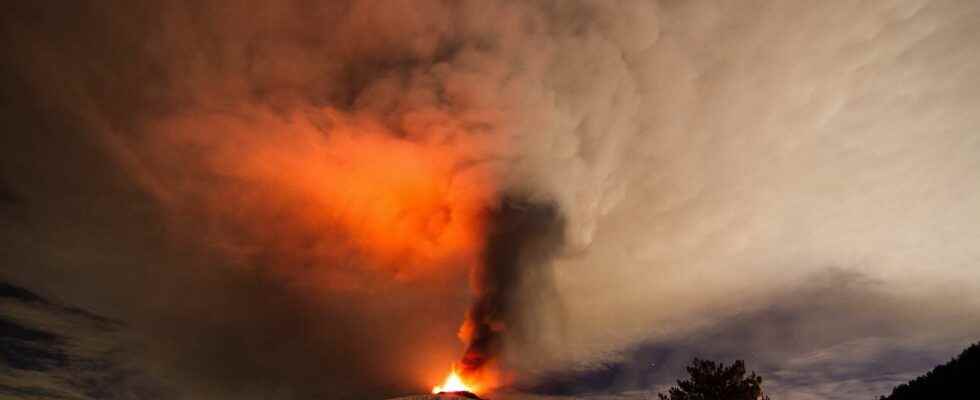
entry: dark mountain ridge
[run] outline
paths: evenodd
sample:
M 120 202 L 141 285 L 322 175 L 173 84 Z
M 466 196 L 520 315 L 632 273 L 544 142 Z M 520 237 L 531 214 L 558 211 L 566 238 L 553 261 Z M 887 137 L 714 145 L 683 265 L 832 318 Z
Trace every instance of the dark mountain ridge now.
M 904 384 L 895 387 L 889 396 L 880 396 L 879 400 L 911 400 L 940 399 L 980 399 L 980 387 L 978 383 L 980 379 L 980 342 L 970 346 L 947 363 L 936 367 L 924 375 Z

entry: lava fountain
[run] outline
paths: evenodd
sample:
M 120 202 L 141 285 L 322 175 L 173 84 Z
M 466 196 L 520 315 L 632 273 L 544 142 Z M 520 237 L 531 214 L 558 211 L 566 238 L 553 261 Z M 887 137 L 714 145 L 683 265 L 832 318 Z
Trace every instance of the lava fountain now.
M 434 386 L 432 390 L 433 395 L 443 392 L 468 392 L 475 393 L 476 389 L 470 385 L 466 384 L 456 371 L 454 367 L 442 384 Z

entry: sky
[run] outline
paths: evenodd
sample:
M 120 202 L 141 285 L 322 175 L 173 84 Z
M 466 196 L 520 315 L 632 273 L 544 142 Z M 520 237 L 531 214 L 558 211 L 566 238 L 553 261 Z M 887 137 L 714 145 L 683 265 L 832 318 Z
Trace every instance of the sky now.
M 116 1 L 36 2 L 6 5 L 0 17 L 0 113 L 6 129 L 0 139 L 0 281 L 37 295 L 2 296 L 0 322 L 57 332 L 62 353 L 101 359 L 109 376 L 91 398 L 256 399 L 385 398 L 429 391 L 463 355 L 475 355 L 481 381 L 512 398 L 645 398 L 677 380 L 690 358 L 742 359 L 764 378 L 765 391 L 780 399 L 868 399 L 929 370 L 980 338 L 980 88 L 980 5 L 973 1 L 502 1 Z M 59 373 L 29 372 L 39 387 L 86 368 L 57 362 Z M 27 381 L 9 362 L 3 389 Z

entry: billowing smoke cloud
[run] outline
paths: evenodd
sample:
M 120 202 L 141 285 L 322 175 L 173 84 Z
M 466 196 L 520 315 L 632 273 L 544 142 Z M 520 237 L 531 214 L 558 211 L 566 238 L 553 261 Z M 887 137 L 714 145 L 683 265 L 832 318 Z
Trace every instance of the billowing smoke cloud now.
M 828 269 L 849 271 L 883 298 L 921 308 L 876 307 L 882 320 L 904 326 L 881 334 L 894 343 L 954 343 L 977 333 L 980 192 L 978 46 L 980 7 L 970 1 L 908 1 L 888 3 L 843 0 L 834 2 L 696 1 L 464 1 L 117 2 L 14 5 L 3 15 L 5 136 L 2 166 L 4 228 L 13 279 L 130 322 L 147 336 L 139 361 L 195 398 L 346 398 L 426 390 L 463 351 L 453 334 L 468 308 L 471 352 L 500 351 L 499 364 L 523 380 L 620 361 L 638 344 L 666 343 L 723 326 L 734 316 L 763 312 L 792 291 L 803 292 Z M 815 352 L 867 336 L 841 319 L 828 329 L 794 323 L 796 338 L 813 329 L 834 330 L 835 343 L 785 339 L 780 352 Z M 834 316 L 873 312 L 838 304 Z M 925 314 L 952 316 L 942 330 Z M 792 307 L 804 321 L 811 309 L 806 303 Z M 468 270 L 475 267 L 474 292 L 466 291 Z M 518 201 L 500 200 L 505 193 L 521 193 Z

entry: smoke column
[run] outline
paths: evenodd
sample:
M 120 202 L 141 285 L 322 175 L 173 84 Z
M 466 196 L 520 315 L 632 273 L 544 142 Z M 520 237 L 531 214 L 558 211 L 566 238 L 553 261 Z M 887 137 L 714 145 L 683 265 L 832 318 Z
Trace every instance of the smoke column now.
M 554 204 L 530 200 L 517 196 L 503 196 L 499 204 L 488 211 L 488 230 L 483 260 L 472 273 L 471 279 L 476 298 L 460 330 L 460 336 L 467 346 L 461 362 L 461 374 L 482 383 L 499 383 L 498 359 L 507 340 L 507 331 L 517 328 L 522 316 L 517 313 L 521 310 L 517 295 L 527 281 L 535 276 L 534 270 L 549 268 L 551 259 L 561 250 L 564 229 L 563 220 Z M 535 281 L 528 287 L 544 290 Z

